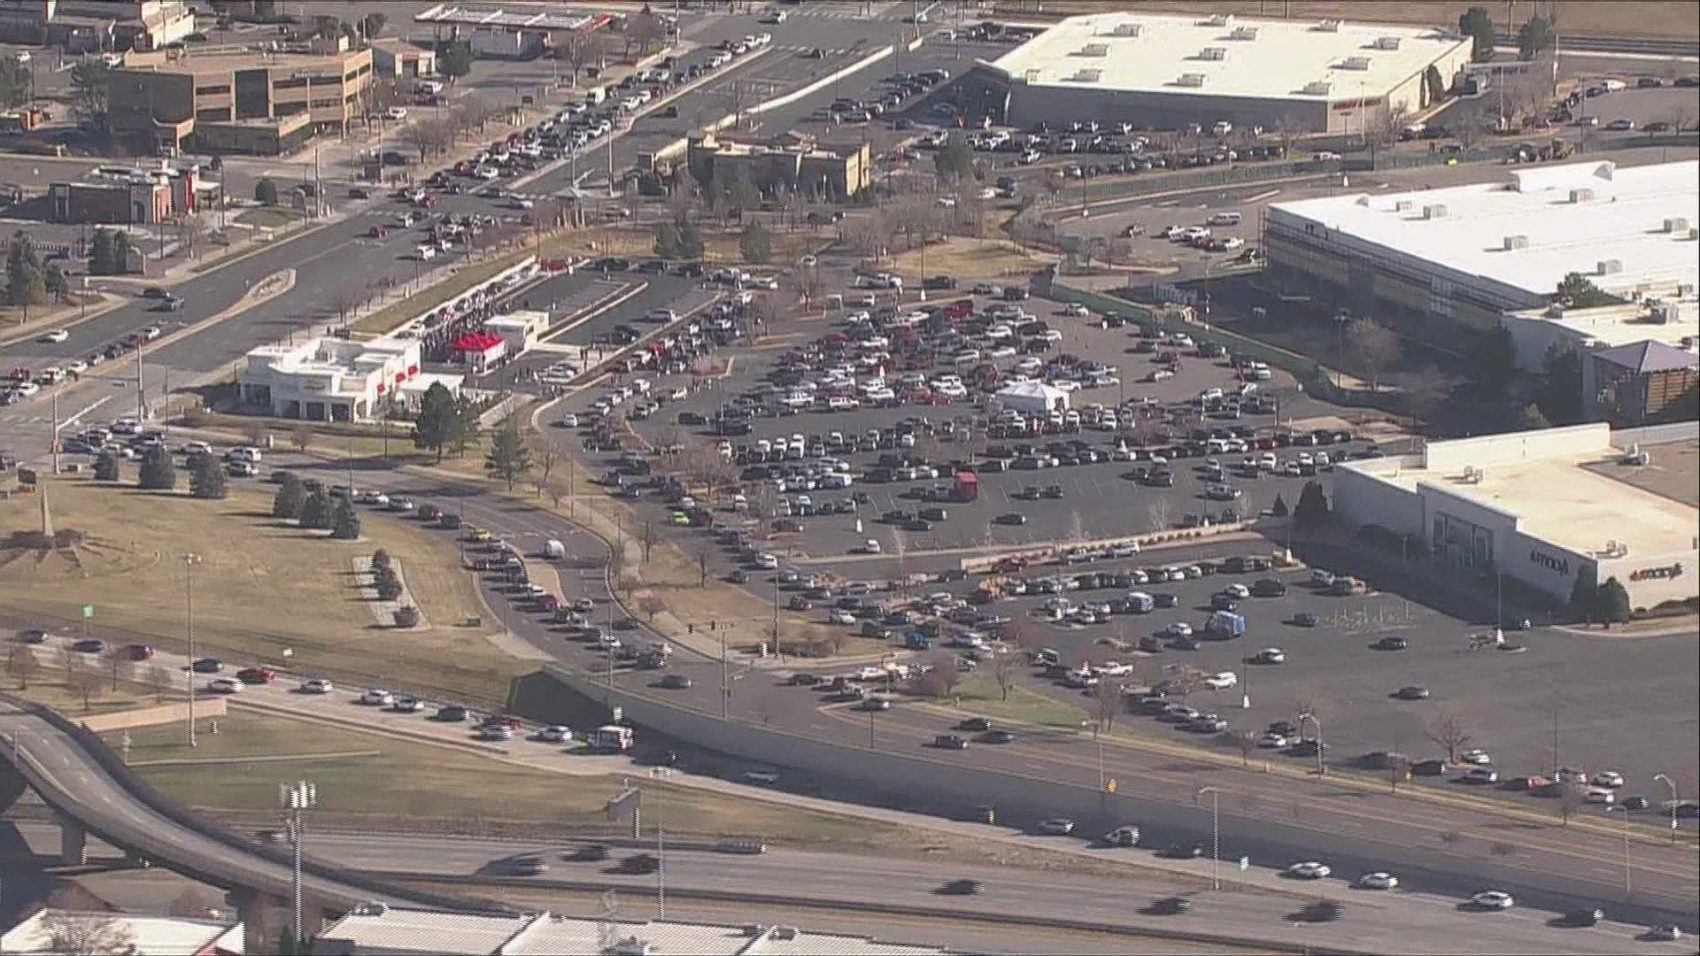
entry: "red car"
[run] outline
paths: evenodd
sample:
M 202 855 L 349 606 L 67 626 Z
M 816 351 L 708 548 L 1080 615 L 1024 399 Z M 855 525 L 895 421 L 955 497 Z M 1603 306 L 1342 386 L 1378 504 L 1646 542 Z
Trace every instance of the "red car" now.
M 237 671 L 236 678 L 245 684 L 270 684 L 278 678 L 277 672 L 263 667 L 251 667 Z
M 129 659 L 133 661 L 144 661 L 154 657 L 155 651 L 151 646 L 143 644 L 131 644 L 126 647 L 126 653 Z
M 379 239 L 387 237 L 387 230 L 382 225 L 373 225 L 369 231 L 369 237 Z
M 501 726 L 516 730 L 523 728 L 523 721 L 516 717 L 499 715 L 490 715 L 481 721 L 481 726 Z

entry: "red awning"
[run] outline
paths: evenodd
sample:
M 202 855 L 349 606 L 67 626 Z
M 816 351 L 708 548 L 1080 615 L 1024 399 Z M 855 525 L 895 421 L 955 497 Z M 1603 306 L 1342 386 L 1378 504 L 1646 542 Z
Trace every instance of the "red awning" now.
M 504 341 L 500 335 L 487 332 L 473 332 L 461 336 L 454 341 L 452 347 L 454 351 L 466 353 L 483 353 L 491 351 L 503 345 Z

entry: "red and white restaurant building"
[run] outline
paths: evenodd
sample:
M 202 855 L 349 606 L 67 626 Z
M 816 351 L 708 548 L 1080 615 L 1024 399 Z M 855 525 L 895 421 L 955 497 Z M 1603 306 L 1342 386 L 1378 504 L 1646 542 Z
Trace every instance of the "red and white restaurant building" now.
M 458 395 L 461 382 L 460 376 L 422 373 L 418 340 L 385 337 L 362 343 L 324 336 L 303 341 L 262 346 L 249 352 L 237 378 L 243 403 L 276 417 L 321 421 L 354 422 L 375 420 L 388 410 L 414 410 L 430 384 L 441 383 Z

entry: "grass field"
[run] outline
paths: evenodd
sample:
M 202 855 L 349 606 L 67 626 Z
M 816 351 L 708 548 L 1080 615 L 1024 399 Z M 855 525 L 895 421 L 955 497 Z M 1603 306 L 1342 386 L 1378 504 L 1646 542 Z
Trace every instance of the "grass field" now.
M 364 541 L 340 542 L 271 519 L 271 486 L 237 484 L 230 499 L 206 501 L 72 479 L 53 482 L 50 499 L 56 528 L 86 535 L 74 558 L 16 549 L 0 552 L 0 604 L 40 619 L 45 626 L 70 622 L 83 604 L 94 603 L 96 630 L 114 639 L 176 644 L 184 633 L 185 579 L 183 555 L 192 552 L 202 557 L 195 571 L 195 625 L 202 652 L 277 663 L 292 649 L 292 668 L 321 670 L 331 675 L 383 675 L 390 683 L 419 690 L 448 689 L 483 700 L 505 700 L 508 680 L 526 667 L 497 650 L 480 628 L 459 626 L 468 618 L 485 614 L 470 574 L 460 571 L 452 541 L 398 522 L 368 518 L 363 524 Z M 396 556 L 431 628 L 399 634 L 377 627 L 353 581 L 351 559 L 382 547 Z M 0 538 L 38 528 L 38 502 L 30 495 L 0 501 Z
M 891 264 L 893 271 L 910 276 L 950 275 L 961 279 L 1000 278 L 1014 276 L 1024 277 L 1048 265 L 1052 260 L 1031 254 L 1006 241 L 952 237 L 930 246 L 924 251 L 917 249 L 904 252 L 894 257 Z
M 286 226 L 302 218 L 301 213 L 287 207 L 254 207 L 240 213 L 234 218 L 237 223 L 258 228 L 276 229 Z
M 313 779 L 320 795 L 318 813 L 346 824 L 368 819 L 409 829 L 452 828 L 459 824 L 528 826 L 560 830 L 605 828 L 604 803 L 623 789 L 623 779 L 612 776 L 578 776 L 522 767 L 453 750 L 309 722 L 235 711 L 221 720 L 219 735 L 201 734 L 199 747 L 190 751 L 178 726 L 131 732 L 132 763 L 184 758 L 209 759 L 308 754 L 381 752 L 377 755 L 267 762 L 140 766 L 137 771 L 169 797 L 189 805 L 215 811 L 264 811 L 276 808 L 278 781 Z M 745 836 L 802 846 L 876 850 L 914 842 L 905 828 L 645 781 L 645 816 L 656 813 L 656 800 L 664 799 L 668 832 L 686 836 Z
M 1402 3 L 1368 2 L 1361 0 L 1120 0 L 1044 0 L 1045 14 L 1072 15 L 1133 8 L 1143 12 L 1204 12 L 1314 20 L 1331 19 L 1456 26 L 1461 15 L 1471 6 L 1483 6 L 1491 12 L 1497 29 L 1507 31 L 1507 4 L 1472 0 L 1414 0 Z M 1510 32 L 1537 12 L 1544 16 L 1555 10 L 1562 33 L 1577 36 L 1612 36 L 1690 39 L 1700 38 L 1700 17 L 1692 3 L 1661 0 L 1541 0 L 1515 0 L 1510 6 Z M 998 0 L 994 7 L 1000 15 L 1032 14 L 1033 0 Z
M 1077 707 L 1017 686 L 1012 688 L 1008 700 L 1004 700 L 996 681 L 989 675 L 974 674 L 962 682 L 953 692 L 962 698 L 961 709 L 965 712 L 990 718 L 1019 721 L 1064 729 L 1079 730 L 1082 721 L 1091 717 L 1085 706 Z

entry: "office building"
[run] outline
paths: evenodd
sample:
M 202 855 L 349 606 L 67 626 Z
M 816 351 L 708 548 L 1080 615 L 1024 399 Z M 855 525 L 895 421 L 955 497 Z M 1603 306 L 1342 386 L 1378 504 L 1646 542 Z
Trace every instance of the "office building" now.
M 71 52 L 100 51 L 153 50 L 181 41 L 196 31 L 196 15 L 193 6 L 183 0 L 10 0 L 0 4 L 0 42 L 60 46 Z
M 184 150 L 216 154 L 276 155 L 293 152 L 318 133 L 344 133 L 349 122 L 364 115 L 365 95 L 372 81 L 372 50 L 342 50 L 325 41 L 317 45 L 318 52 L 279 52 L 222 48 L 189 52 L 177 49 L 127 56 L 122 67 L 113 69 L 109 85 L 110 123 L 114 137 L 140 151 L 172 155 Z
M 872 185 L 873 166 L 870 145 L 866 143 L 826 146 L 810 140 L 752 143 L 723 140 L 711 133 L 692 135 L 687 141 L 686 164 L 699 183 L 707 184 L 719 177 L 726 182 L 742 173 L 760 190 L 770 193 L 777 186 L 838 200 L 853 197 Z
M 976 72 L 1002 95 L 1005 121 L 1023 128 L 1043 122 L 1053 127 L 1073 121 L 1126 122 L 1142 128 L 1220 130 L 1216 125 L 1333 133 L 1360 132 L 1384 116 L 1414 113 L 1442 100 L 1471 55 L 1470 40 L 1435 29 L 1345 22 L 1247 19 L 1228 15 L 1147 14 L 1116 11 L 1066 18 Z

